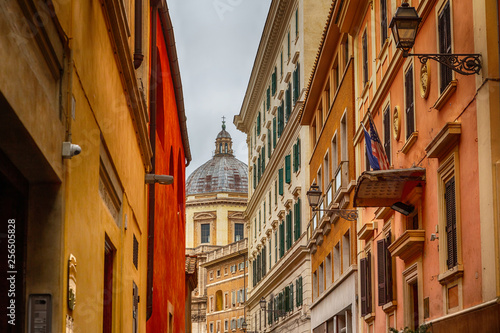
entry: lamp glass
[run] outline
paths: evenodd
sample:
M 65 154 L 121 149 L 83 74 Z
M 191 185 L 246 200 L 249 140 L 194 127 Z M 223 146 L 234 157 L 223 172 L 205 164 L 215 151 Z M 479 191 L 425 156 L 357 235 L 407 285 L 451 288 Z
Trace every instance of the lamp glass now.
M 322 193 L 319 189 L 319 185 L 318 187 L 315 183 L 313 183 L 310 188 L 308 192 L 306 193 L 308 198 L 309 204 L 313 208 L 317 206 L 319 202 Z
M 266 302 L 264 298 L 262 297 L 259 303 L 260 303 L 261 310 L 265 310 L 266 306 Z
M 390 23 L 390 27 L 392 31 L 394 39 L 396 43 L 396 47 L 402 49 L 407 52 L 413 47 L 415 41 L 416 35 L 417 30 L 420 23 L 421 19 L 418 14 L 414 7 L 410 7 L 407 3 L 403 3 L 397 10 L 395 14 Z

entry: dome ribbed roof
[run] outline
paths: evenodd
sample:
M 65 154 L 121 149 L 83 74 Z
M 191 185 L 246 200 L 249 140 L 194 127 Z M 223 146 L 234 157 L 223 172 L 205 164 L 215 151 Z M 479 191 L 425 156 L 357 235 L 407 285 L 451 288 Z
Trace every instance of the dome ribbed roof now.
M 230 154 L 218 154 L 194 171 L 188 178 L 186 184 L 186 189 L 187 195 L 206 193 L 229 192 L 244 193 L 248 193 L 248 186 L 247 165 L 240 161 Z
M 224 129 L 220 131 L 217 136 L 217 139 L 222 138 L 231 138 L 230 134 Z

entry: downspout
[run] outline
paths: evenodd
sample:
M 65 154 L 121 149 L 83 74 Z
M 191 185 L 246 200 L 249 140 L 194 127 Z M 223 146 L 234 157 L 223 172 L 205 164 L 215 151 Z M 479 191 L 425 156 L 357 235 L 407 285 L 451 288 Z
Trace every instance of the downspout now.
M 151 164 L 152 168 L 151 173 L 155 175 L 156 129 L 156 114 L 157 78 L 157 48 L 156 44 L 157 34 L 157 6 L 152 6 L 151 41 L 151 65 L 150 88 L 150 139 L 152 150 L 152 155 Z M 149 320 L 152 314 L 153 308 L 153 284 L 154 262 L 154 237 L 155 215 L 155 183 L 149 185 L 148 218 L 148 247 L 147 270 L 147 313 L 146 320 Z
M 134 68 L 137 69 L 140 67 L 143 61 L 144 57 L 142 49 L 142 24 L 143 26 L 142 0 L 135 0 L 135 34 L 134 39 L 135 37 L 134 64 Z

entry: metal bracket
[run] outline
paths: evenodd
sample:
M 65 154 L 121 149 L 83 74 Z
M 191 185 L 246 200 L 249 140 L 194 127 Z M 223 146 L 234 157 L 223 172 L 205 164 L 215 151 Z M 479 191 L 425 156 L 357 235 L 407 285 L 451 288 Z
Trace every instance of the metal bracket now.
M 481 67 L 480 54 L 414 54 L 408 53 L 407 56 L 414 56 L 418 57 L 421 63 L 424 64 L 426 63 L 428 59 L 432 59 L 462 75 L 468 75 L 479 74 Z

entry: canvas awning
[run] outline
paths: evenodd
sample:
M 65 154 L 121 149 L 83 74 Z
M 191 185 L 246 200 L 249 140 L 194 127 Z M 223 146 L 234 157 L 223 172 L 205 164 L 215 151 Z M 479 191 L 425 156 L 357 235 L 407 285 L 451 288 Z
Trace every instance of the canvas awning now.
M 415 167 L 414 168 L 390 170 L 364 171 L 358 179 L 354 197 L 354 207 L 390 207 L 395 203 L 400 201 L 418 185 L 423 185 L 425 182 L 425 176 L 426 172 L 425 168 Z

